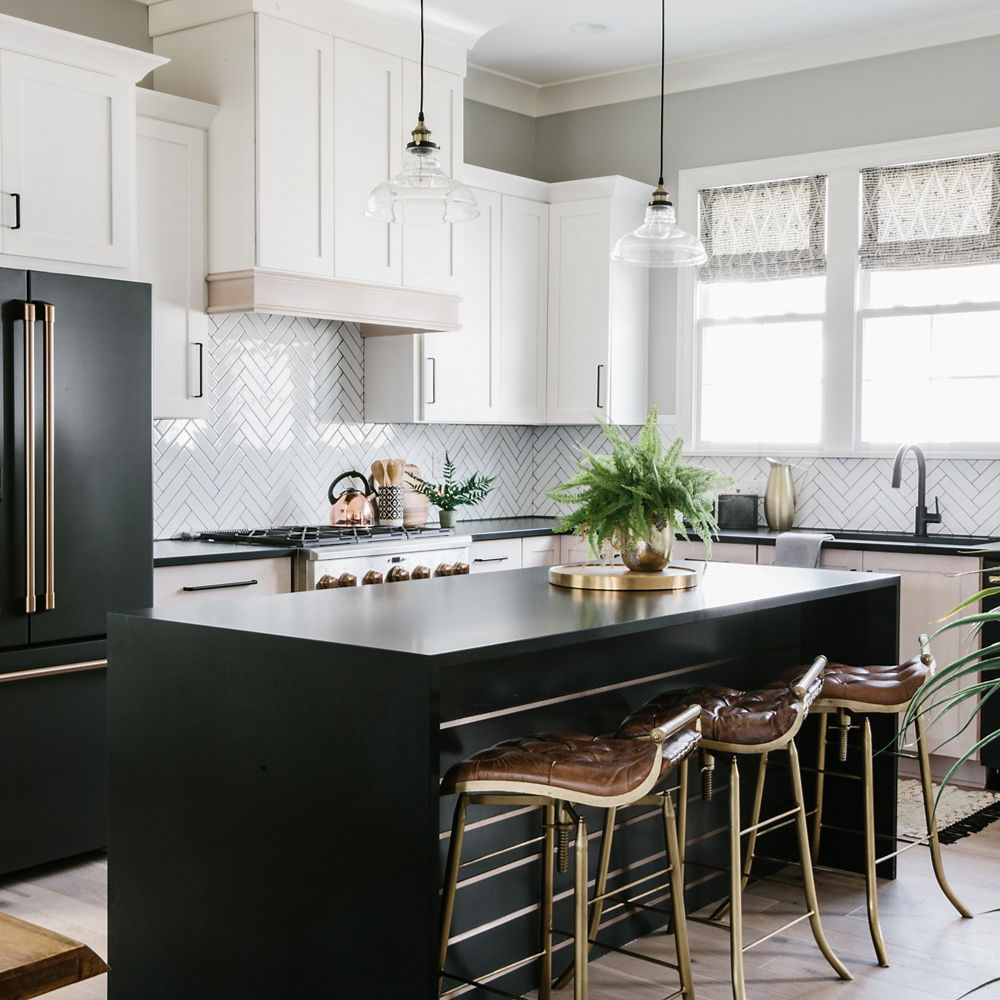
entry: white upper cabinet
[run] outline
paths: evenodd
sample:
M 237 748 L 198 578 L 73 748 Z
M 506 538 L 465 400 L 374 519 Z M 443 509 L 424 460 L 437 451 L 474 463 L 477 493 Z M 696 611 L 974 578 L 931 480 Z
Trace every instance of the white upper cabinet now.
M 205 418 L 209 414 L 205 390 L 207 324 L 205 305 L 206 183 L 206 130 L 218 109 L 212 106 L 146 90 L 137 93 L 137 272 L 139 280 L 151 283 L 153 291 L 154 418 Z
M 135 263 L 133 232 L 135 120 L 134 83 L 163 61 L 152 56 L 0 15 L 0 189 L 3 198 L 0 252 L 13 257 L 12 266 L 37 266 L 57 262 L 55 269 L 97 273 L 113 267 L 120 276 L 131 276 Z
M 335 149 L 336 244 L 335 269 L 337 277 L 393 285 L 402 284 L 401 227 L 365 218 L 363 213 L 369 194 L 376 185 L 397 174 L 402 167 L 402 59 L 340 38 L 335 44 L 335 120 L 338 139 Z
M 547 423 L 591 423 L 595 416 L 625 424 L 643 423 L 647 411 L 648 279 L 645 269 L 610 262 L 610 251 L 619 237 L 640 224 L 649 192 L 644 185 L 618 177 L 553 184 L 549 218 L 548 348 L 547 369 Z
M 365 418 L 369 422 L 534 423 L 544 422 L 546 290 L 548 259 L 548 205 L 510 192 L 544 196 L 546 184 L 485 170 L 466 168 L 466 178 L 492 187 L 472 187 L 481 211 L 480 217 L 462 224 L 463 250 L 456 270 L 463 295 L 460 331 L 427 333 L 417 338 L 369 337 L 365 340 Z
M 294 2 L 281 5 L 280 17 L 256 11 L 253 4 L 237 0 L 226 5 L 165 10 L 162 21 L 151 12 L 155 49 L 172 60 L 155 78 L 156 88 L 221 106 L 209 134 L 209 312 L 262 311 L 354 321 L 379 330 L 453 330 L 459 326 L 458 264 L 460 238 L 450 226 L 416 227 L 412 237 L 400 227 L 365 219 L 363 212 L 371 190 L 401 170 L 403 148 L 417 117 L 420 72 L 403 54 L 417 51 L 417 33 L 353 6 L 344 10 Z M 434 138 L 442 144 L 446 167 L 462 160 L 462 98 L 465 50 L 438 43 L 430 48 L 441 64 L 425 66 L 425 103 Z
M 257 19 L 258 80 L 267 82 L 257 92 L 258 258 L 261 267 L 321 276 L 333 272 L 334 248 L 334 171 L 333 88 L 334 42 L 328 35 L 272 18 Z

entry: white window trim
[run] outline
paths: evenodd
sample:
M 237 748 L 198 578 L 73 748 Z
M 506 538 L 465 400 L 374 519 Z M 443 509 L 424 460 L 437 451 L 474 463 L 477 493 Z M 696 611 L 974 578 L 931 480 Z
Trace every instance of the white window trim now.
M 991 153 L 1000 150 L 1000 127 L 921 138 L 682 170 L 678 173 L 678 224 L 689 232 L 698 231 L 698 191 L 703 188 L 767 182 L 784 177 L 826 174 L 828 178 L 828 204 L 832 207 L 827 220 L 827 324 L 844 336 L 824 336 L 824 439 L 819 446 L 784 445 L 711 447 L 697 442 L 694 434 L 698 387 L 694 349 L 696 268 L 679 269 L 677 279 L 677 419 L 680 432 L 695 453 L 706 455 L 765 455 L 779 450 L 786 456 L 861 457 L 893 456 L 896 448 L 862 445 L 857 441 L 860 412 L 860 357 L 857 324 L 857 251 L 860 225 L 859 172 L 864 167 Z M 937 458 L 999 458 L 1000 441 L 996 445 L 928 446 L 924 451 Z M 846 203 L 856 206 L 853 212 L 837 211 L 835 207 Z

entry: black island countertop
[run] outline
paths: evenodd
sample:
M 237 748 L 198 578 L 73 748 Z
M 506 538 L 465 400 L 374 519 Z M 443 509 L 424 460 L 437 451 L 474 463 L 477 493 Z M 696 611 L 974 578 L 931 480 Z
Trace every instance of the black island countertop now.
M 588 638 L 599 639 L 780 607 L 886 585 L 887 575 L 732 564 L 690 563 L 703 568 L 696 588 L 667 592 L 607 592 L 581 591 L 548 584 L 548 567 L 500 573 L 434 578 L 401 587 L 365 587 L 254 597 L 181 608 L 169 606 L 134 613 L 140 617 L 218 629 L 326 643 L 357 656 L 389 653 L 398 656 L 464 661 L 503 654 L 536 652 Z

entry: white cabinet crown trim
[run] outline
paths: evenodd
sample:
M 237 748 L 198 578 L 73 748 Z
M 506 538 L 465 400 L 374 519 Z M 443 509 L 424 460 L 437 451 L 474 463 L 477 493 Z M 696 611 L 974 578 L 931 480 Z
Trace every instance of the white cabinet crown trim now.
M 218 105 L 194 100 L 143 88 L 136 88 L 136 114 L 141 117 L 207 130 L 220 110 Z

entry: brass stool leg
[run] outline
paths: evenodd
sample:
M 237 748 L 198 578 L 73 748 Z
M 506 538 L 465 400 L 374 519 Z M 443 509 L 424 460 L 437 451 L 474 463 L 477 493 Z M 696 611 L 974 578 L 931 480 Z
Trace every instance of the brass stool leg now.
M 552 940 L 555 852 L 555 806 L 550 803 L 543 807 L 543 834 L 541 876 L 540 929 L 542 955 L 539 974 L 539 1000 L 550 1000 L 551 994 L 552 964 Z
M 674 935 L 678 967 L 683 995 L 687 1000 L 694 1000 L 694 991 L 687 931 L 684 897 L 684 879 L 676 820 L 670 793 L 665 791 L 663 798 L 663 818 L 670 872 L 672 914 L 672 931 Z
M 973 914 L 962 904 L 951 888 L 944 873 L 939 844 L 936 820 L 933 813 L 934 797 L 928 749 L 926 743 L 923 716 L 917 716 L 915 720 L 915 731 L 917 740 L 924 809 L 934 874 L 942 891 L 963 918 L 972 918 Z
M 607 881 L 614 830 L 617 817 L 617 808 L 605 809 L 604 825 L 602 835 L 599 865 L 595 881 L 594 900 L 590 918 L 589 939 L 594 939 L 598 932 L 604 904 L 603 896 L 606 890 Z M 575 963 L 567 967 L 553 984 L 555 990 L 559 990 L 565 987 L 573 977 Z M 591 944 L 588 939 L 588 954 Z
M 827 744 L 828 722 L 828 714 L 823 712 L 820 716 L 817 756 L 815 800 L 815 811 L 813 819 L 811 846 L 811 858 L 814 863 L 818 862 L 821 836 L 825 781 L 825 765 Z
M 870 932 L 879 966 L 888 967 L 889 963 L 879 917 L 877 894 L 873 774 L 873 750 L 870 720 L 866 715 L 863 727 L 863 783 L 864 805 L 865 863 L 866 902 Z
M 729 797 L 730 881 L 730 904 L 731 908 L 730 929 L 731 975 L 732 991 L 734 1000 L 746 1000 L 743 958 L 742 927 L 742 886 L 741 871 L 742 859 L 740 847 L 740 782 L 737 756 L 733 754 L 731 760 Z
M 794 800 L 797 807 L 796 818 L 796 829 L 807 905 L 810 911 L 810 923 L 816 943 L 831 966 L 843 980 L 852 980 L 853 976 L 835 954 L 827 940 L 820 921 L 817 895 L 811 861 L 809 838 L 797 748 L 793 739 L 788 745 L 790 772 Z
M 575 969 L 574 1000 L 587 1000 L 588 992 L 588 967 L 589 949 L 587 915 L 588 905 L 588 849 L 586 825 L 583 815 L 578 815 L 576 822 L 576 833 L 574 865 L 574 908 L 575 912 L 574 931 L 574 957 Z
M 441 903 L 438 969 L 440 974 L 444 970 L 453 915 L 462 843 L 464 836 L 467 806 L 467 795 L 463 793 L 459 795 L 455 810 L 446 864 L 445 883 Z M 440 994 L 443 982 L 439 975 L 438 989 Z
M 767 770 L 768 753 L 764 752 L 760 757 L 749 829 L 747 846 L 742 865 L 742 877 L 741 888 L 744 892 L 748 885 L 754 858 L 757 836 L 757 826 L 760 821 L 760 817 Z M 730 907 L 730 901 L 726 900 L 710 915 L 709 920 L 720 920 L 724 918 Z

